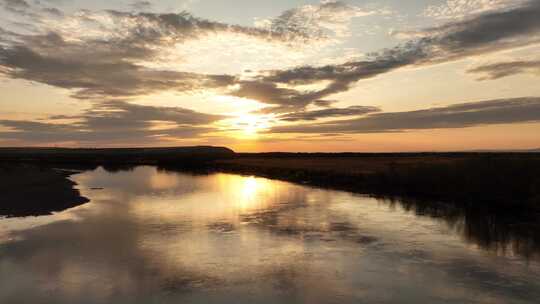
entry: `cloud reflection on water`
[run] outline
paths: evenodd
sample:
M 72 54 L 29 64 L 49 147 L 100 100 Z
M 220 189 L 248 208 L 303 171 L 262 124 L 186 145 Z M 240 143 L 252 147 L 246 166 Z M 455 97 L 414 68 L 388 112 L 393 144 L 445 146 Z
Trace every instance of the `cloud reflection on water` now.
M 445 221 L 408 212 L 405 204 L 388 208 L 389 204 L 372 198 L 341 192 L 318 189 L 259 178 L 225 174 L 197 175 L 164 171 L 151 167 L 138 167 L 128 171 L 108 172 L 100 168 L 74 177 L 84 195 L 92 199 L 90 204 L 55 215 L 56 221 L 24 229 L 6 229 L 12 240 L 0 244 L 0 282 L 0 302 L 63 303 L 177 303 L 213 302 L 260 303 L 321 303 L 366 301 L 387 303 L 420 302 L 440 302 L 461 303 L 465 301 L 526 303 L 540 296 L 540 286 L 535 278 L 540 274 L 539 261 L 509 254 L 496 255 L 484 250 L 481 242 L 463 235 Z M 90 190 L 101 186 L 104 190 Z

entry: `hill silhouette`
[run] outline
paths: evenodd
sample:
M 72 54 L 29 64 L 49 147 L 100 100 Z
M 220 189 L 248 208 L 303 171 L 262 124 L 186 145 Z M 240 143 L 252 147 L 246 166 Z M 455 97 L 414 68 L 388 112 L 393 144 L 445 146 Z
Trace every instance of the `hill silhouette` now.
M 0 148 L 0 161 L 39 162 L 71 163 L 86 164 L 105 164 L 109 163 L 120 164 L 158 164 L 167 163 L 207 161 L 214 159 L 231 157 L 235 155 L 234 151 L 225 147 L 203 146 L 190 146 L 188 147 L 144 148 Z

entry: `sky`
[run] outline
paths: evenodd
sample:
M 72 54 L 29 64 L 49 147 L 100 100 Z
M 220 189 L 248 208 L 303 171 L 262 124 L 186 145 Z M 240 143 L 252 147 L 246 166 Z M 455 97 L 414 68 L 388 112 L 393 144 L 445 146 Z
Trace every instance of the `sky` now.
M 494 150 L 540 149 L 540 0 L 350 0 L 346 1 L 240 0 L 122 0 L 0 0 L 0 146 L 85 147 L 131 147 L 207 145 L 226 146 L 240 152 L 282 151 L 371 152 Z

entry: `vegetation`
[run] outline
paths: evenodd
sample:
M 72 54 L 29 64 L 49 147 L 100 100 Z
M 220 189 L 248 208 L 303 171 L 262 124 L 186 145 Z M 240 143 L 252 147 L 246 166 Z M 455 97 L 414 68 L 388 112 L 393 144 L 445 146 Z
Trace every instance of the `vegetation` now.
M 452 202 L 461 205 L 477 204 L 484 206 L 490 205 L 497 208 L 510 207 L 523 207 L 540 209 L 540 155 L 531 153 L 515 153 L 509 154 L 493 153 L 454 154 L 406 154 L 378 155 L 368 154 L 346 155 L 311 155 L 283 154 L 271 156 L 242 155 L 233 159 L 217 161 L 216 168 L 239 173 L 260 175 L 320 186 L 336 188 L 365 193 L 411 197 Z
M 388 197 L 397 196 L 404 198 L 449 202 L 457 206 L 490 208 L 498 212 L 520 213 L 537 216 L 540 209 L 540 153 L 414 153 L 392 154 L 364 154 L 352 153 L 330 154 L 316 153 L 312 154 L 278 153 L 246 154 L 236 153 L 226 148 L 214 147 L 188 147 L 184 148 L 100 149 L 16 149 L 6 148 L 0 149 L 0 163 L 27 163 L 48 166 L 55 164 L 65 168 L 90 169 L 99 166 L 119 170 L 142 164 L 157 165 L 162 168 L 188 170 L 198 172 L 221 171 L 262 176 L 313 185 Z M 0 214 L 13 206 L 23 204 L 19 197 L 36 198 L 53 197 L 57 191 L 63 199 L 54 201 L 54 208 L 67 204 L 67 200 L 74 198 L 75 203 L 81 202 L 66 175 L 53 170 L 41 168 L 38 174 L 28 173 L 33 170 L 26 166 L 6 169 L 5 164 L 2 173 L 2 191 L 11 201 L 0 206 Z M 27 206 L 36 206 L 35 201 Z

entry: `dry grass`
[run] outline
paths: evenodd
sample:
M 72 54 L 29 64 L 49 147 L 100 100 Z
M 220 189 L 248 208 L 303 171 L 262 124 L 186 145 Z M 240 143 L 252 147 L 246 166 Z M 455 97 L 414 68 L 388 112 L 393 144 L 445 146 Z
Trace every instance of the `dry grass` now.
M 519 206 L 520 211 L 532 208 L 540 211 L 540 154 L 488 154 L 477 154 L 382 155 L 360 155 L 356 156 L 326 155 L 319 156 L 303 155 L 242 155 L 233 159 L 219 160 L 215 167 L 230 172 L 257 175 L 327 187 L 366 193 L 404 196 L 454 202 L 461 204 L 487 205 L 496 206 L 501 210 Z
M 276 169 L 301 170 L 319 172 L 338 173 L 351 175 L 360 174 L 367 174 L 385 171 L 395 166 L 415 166 L 429 164 L 439 164 L 455 162 L 463 158 L 432 156 L 413 156 L 411 157 L 289 157 L 285 158 L 271 157 L 237 158 L 217 161 L 218 163 L 233 166 L 239 166 L 264 169 Z

